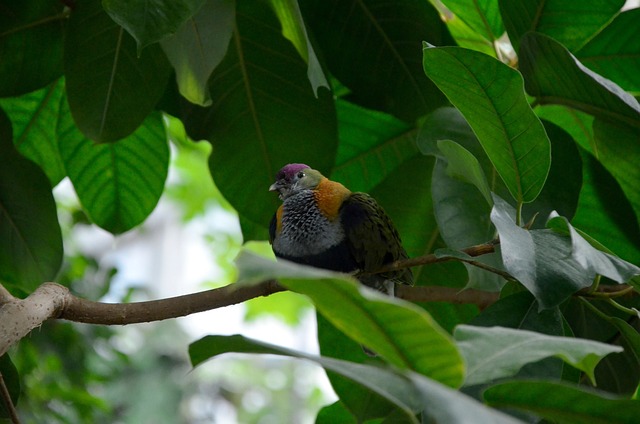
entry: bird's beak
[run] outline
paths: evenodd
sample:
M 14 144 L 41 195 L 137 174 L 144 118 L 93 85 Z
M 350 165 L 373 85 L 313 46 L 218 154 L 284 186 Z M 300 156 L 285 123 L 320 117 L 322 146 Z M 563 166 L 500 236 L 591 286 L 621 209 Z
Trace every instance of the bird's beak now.
M 276 182 L 269 187 L 269 191 L 279 191 L 279 190 L 281 187 L 281 185 Z

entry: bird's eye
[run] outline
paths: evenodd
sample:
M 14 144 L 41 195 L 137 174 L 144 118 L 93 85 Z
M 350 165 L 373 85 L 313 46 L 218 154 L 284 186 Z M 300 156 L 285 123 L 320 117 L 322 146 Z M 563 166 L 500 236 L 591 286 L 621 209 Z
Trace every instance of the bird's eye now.
M 304 172 L 300 171 L 299 173 L 298 171 L 297 177 L 300 179 L 304 177 L 305 176 Z

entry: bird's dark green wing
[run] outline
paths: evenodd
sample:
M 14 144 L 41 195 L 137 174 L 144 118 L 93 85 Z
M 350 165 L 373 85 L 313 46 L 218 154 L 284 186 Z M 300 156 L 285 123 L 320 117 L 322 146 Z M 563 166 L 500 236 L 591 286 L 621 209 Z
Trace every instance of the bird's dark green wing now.
M 373 272 L 380 269 L 384 265 L 408 257 L 403 247 L 398 233 L 390 218 L 378 203 L 370 195 L 363 193 L 354 193 L 343 202 L 340 211 L 340 217 L 345 233 L 346 241 L 353 257 L 360 268 L 366 272 Z M 381 274 L 387 279 L 406 284 L 413 285 L 413 276 L 411 270 L 407 269 Z

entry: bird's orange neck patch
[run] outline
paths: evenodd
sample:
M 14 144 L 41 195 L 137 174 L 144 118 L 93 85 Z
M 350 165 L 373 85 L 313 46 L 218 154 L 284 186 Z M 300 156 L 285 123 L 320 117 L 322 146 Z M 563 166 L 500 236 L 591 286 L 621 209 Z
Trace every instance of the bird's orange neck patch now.
M 281 204 L 277 210 L 276 215 L 276 234 L 280 234 L 282 230 L 282 217 L 284 208 L 282 204 Z
M 341 184 L 330 180 L 324 177 L 319 183 L 314 191 L 314 195 L 318 206 L 323 215 L 330 220 L 334 220 L 337 218 L 339 210 L 343 202 L 351 193 L 351 191 Z

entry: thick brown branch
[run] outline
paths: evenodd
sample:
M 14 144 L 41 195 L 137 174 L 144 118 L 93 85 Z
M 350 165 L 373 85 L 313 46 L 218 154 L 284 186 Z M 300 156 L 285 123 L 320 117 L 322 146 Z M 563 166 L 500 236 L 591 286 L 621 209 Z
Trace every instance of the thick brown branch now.
M 251 286 L 245 285 L 239 286 L 234 284 L 211 290 L 158 300 L 121 304 L 112 304 L 90 301 L 69 295 L 69 302 L 66 308 L 60 312 L 57 318 L 86 323 L 109 325 L 122 325 L 175 318 L 240 303 L 257 297 L 269 295 L 286 290 L 273 280 L 269 280 Z

